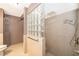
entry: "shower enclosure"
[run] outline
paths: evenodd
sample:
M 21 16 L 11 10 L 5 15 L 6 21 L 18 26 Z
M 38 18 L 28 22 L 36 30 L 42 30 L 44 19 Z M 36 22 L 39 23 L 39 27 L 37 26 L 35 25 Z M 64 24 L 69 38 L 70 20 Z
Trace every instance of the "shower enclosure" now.
M 77 47 L 79 42 L 77 41 L 79 41 L 78 38 L 79 40 L 78 35 L 77 37 L 79 31 L 78 30 L 79 27 L 78 26 L 79 21 L 77 20 L 79 19 L 78 14 L 79 14 L 78 9 L 78 4 L 72 4 L 74 3 L 70 4 L 69 3 L 65 4 L 56 4 L 58 3 L 52 4 L 47 3 L 45 4 L 34 4 L 30 6 L 27 10 L 27 11 L 26 15 L 28 15 L 24 17 L 27 17 L 24 19 L 28 21 L 26 21 L 27 25 L 27 36 L 26 34 L 27 39 L 24 40 L 28 41 L 25 43 L 27 43 L 26 47 L 28 48 L 26 49 L 28 54 L 31 55 L 46 55 L 47 50 L 48 51 L 52 53 L 54 55 L 62 55 L 60 56 L 64 55 L 62 56 L 67 55 L 65 56 L 69 55 L 73 55 L 76 53 L 74 52 L 76 49 L 76 52 L 78 52 L 78 48 L 77 50 L 78 47 Z

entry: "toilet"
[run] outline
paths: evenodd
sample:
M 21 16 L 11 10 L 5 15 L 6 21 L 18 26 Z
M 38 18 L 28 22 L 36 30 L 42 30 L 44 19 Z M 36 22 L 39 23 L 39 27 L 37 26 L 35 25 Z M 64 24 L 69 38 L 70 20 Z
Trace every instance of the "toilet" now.
M 7 47 L 7 45 L 0 45 L 0 56 L 3 56 L 4 54 L 4 52 Z

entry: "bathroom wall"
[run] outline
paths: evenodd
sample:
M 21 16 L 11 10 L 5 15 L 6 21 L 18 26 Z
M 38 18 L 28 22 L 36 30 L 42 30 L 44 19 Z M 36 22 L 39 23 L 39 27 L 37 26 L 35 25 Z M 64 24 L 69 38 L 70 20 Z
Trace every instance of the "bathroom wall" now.
M 77 20 L 78 18 L 77 23 L 77 28 L 76 35 L 76 39 L 79 38 L 79 8 L 77 11 Z
M 3 9 L 0 9 L 0 44 L 3 44 Z
M 19 17 L 8 15 L 6 15 L 5 18 L 7 21 L 8 25 L 6 27 L 8 27 L 8 29 L 6 28 L 5 32 L 3 33 L 5 33 L 4 36 L 5 34 L 4 38 L 5 36 L 4 41 L 7 42 L 5 43 L 9 45 L 18 43 L 23 42 L 23 19 L 22 21 L 20 17 Z M 5 23 L 5 25 L 6 25 L 6 24 Z
M 56 12 L 56 14 L 61 14 L 65 12 L 73 10 L 78 8 L 78 4 L 76 3 L 45 3 L 44 5 L 45 15 L 48 13 L 52 12 Z
M 62 13 L 58 13 L 58 11 L 55 16 L 53 16 L 50 18 L 46 19 L 46 23 L 45 21 L 46 25 L 46 34 L 45 32 L 46 36 L 46 43 L 47 51 L 51 52 L 53 55 L 73 55 L 73 51 L 72 53 L 73 48 L 70 44 L 70 43 L 73 38 L 75 31 L 75 25 L 74 24 L 77 19 L 77 15 L 76 10 L 77 8 L 76 7 L 72 7 L 72 8 L 73 9 L 69 10 L 71 7 L 69 7 L 73 5 L 71 4 L 70 3 L 68 7 L 67 5 L 66 7 L 66 4 L 64 5 L 65 7 L 64 8 L 62 7 L 63 5 L 60 6 L 63 8 L 57 7 L 55 7 L 55 4 L 54 7 L 56 8 L 57 10 L 57 8 L 61 10 L 62 9 L 65 10 L 65 11 L 66 12 L 62 11 L 60 12 Z M 67 8 L 66 11 L 65 9 L 67 7 Z M 51 9 L 53 10 L 52 7 Z
M 25 54 L 27 51 L 27 8 L 24 8 L 24 15 L 23 13 L 24 21 L 24 27 L 23 40 L 23 46 Z
M 46 39 L 47 45 L 47 49 L 55 55 L 72 55 L 72 46 L 71 48 L 70 43 L 73 38 L 75 31 L 75 26 L 72 24 L 66 23 L 64 22 L 68 19 L 69 20 L 76 20 L 76 11 L 71 11 L 67 12 L 63 14 L 50 18 L 52 19 L 47 19 L 50 21 L 46 21 Z

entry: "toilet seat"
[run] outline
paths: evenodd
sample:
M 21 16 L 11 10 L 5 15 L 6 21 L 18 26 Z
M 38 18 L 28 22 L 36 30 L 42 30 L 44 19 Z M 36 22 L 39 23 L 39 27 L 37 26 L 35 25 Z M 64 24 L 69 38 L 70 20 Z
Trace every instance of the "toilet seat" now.
M 7 45 L 0 45 L 0 52 L 5 50 L 7 47 Z

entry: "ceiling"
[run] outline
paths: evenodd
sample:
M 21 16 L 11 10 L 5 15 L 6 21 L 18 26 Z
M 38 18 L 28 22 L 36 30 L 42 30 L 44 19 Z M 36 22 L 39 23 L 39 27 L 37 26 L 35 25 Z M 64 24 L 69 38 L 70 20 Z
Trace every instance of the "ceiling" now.
M 27 7 L 31 4 L 29 3 L 0 3 L 0 8 L 2 8 L 3 9 L 5 14 L 16 16 L 20 17 L 23 13 L 24 9 L 24 7 Z

